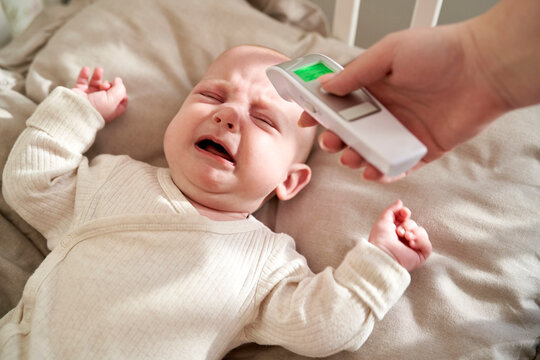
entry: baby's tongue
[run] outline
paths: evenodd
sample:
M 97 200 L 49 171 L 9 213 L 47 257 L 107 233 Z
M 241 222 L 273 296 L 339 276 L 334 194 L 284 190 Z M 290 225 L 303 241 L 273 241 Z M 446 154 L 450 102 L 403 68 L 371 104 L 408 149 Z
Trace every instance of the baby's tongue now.
M 207 145 L 206 150 L 211 153 L 221 157 L 233 163 L 233 159 L 221 145 L 215 143 L 211 143 Z

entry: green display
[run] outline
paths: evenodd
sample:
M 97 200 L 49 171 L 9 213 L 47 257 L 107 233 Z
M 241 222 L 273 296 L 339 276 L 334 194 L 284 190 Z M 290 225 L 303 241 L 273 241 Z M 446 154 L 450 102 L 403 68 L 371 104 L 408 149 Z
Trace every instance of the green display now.
M 308 65 L 294 70 L 294 73 L 299 77 L 305 82 L 308 82 L 314 80 L 323 75 L 329 73 L 333 73 L 334 71 L 321 61 L 320 62 L 313 64 Z

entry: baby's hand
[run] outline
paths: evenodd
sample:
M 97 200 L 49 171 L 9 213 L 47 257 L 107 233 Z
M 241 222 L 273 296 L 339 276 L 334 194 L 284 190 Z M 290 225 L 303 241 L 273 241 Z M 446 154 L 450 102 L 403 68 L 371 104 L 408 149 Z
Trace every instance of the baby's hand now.
M 90 69 L 83 66 L 77 79 L 76 84 L 72 91 L 88 100 L 91 104 L 102 116 L 107 123 L 111 121 L 125 112 L 127 105 L 127 100 L 126 89 L 120 77 L 116 77 L 112 84 L 108 81 L 102 81 L 103 69 L 99 67 L 95 68 L 94 73 L 89 81 Z
M 424 228 L 419 226 L 410 218 L 411 214 L 410 210 L 404 206 L 400 200 L 398 200 L 385 210 L 381 215 L 371 230 L 369 238 L 369 242 L 373 244 L 391 256 L 409 271 L 416 269 L 422 265 L 431 253 L 432 247 L 427 234 Z

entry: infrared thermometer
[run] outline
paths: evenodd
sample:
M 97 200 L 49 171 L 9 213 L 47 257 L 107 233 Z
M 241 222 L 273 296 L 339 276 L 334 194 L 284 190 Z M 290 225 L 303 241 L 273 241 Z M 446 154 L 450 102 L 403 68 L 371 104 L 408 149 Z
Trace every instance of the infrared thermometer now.
M 319 54 L 311 54 L 269 67 L 266 71 L 268 77 L 281 97 L 288 101 L 294 101 L 321 124 L 339 136 L 345 143 L 356 151 L 385 175 L 396 176 L 405 172 L 413 167 L 427 152 L 426 147 L 413 135 L 374 97 L 367 90 L 363 88 L 344 96 L 333 95 L 323 90 L 317 78 L 328 73 L 338 73 L 344 68 L 329 57 Z

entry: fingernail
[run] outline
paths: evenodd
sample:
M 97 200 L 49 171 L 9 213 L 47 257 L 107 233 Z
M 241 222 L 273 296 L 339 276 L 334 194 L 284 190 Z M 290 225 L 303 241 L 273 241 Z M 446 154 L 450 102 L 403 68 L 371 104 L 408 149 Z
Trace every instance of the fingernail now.
M 323 150 L 328 151 L 330 150 L 326 143 L 325 144 L 324 138 L 320 137 L 322 138 L 319 138 L 319 145 Z M 341 163 L 341 159 L 340 157 L 340 161 Z
M 333 78 L 336 74 L 334 73 L 328 73 L 323 75 L 318 78 L 319 84 L 320 82 L 323 86 L 325 84 Z

